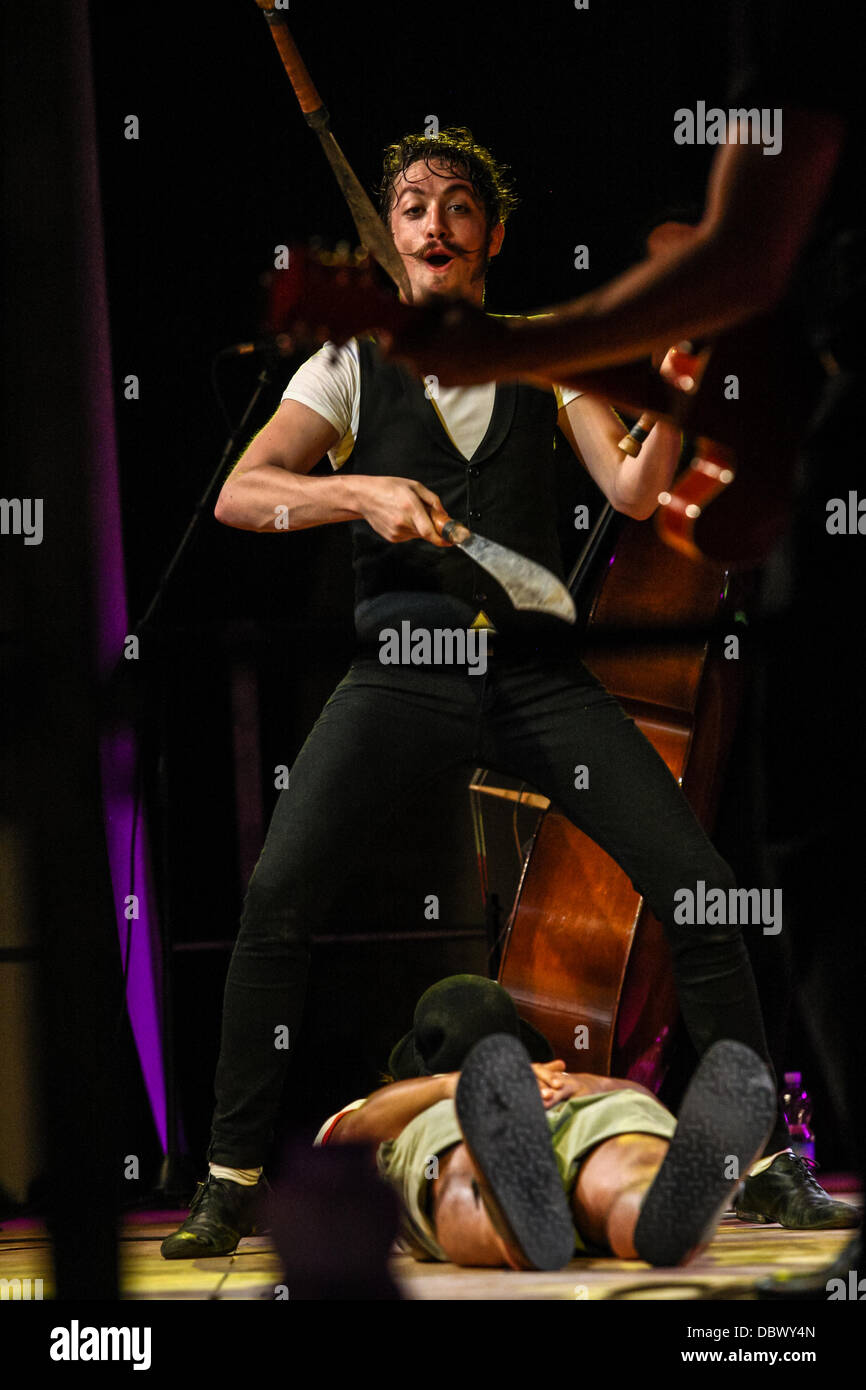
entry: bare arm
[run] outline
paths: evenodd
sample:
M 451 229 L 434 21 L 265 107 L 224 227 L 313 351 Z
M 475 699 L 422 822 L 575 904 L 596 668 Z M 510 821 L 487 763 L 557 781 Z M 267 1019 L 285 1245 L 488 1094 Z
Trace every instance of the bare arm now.
M 565 1073 L 562 1078 L 562 1088 L 557 1093 L 551 1104 L 558 1104 L 571 1096 L 588 1095 L 627 1089 L 654 1097 L 651 1091 L 639 1083 L 625 1079 L 582 1073 Z
M 253 440 L 222 487 L 215 509 L 216 520 L 232 527 L 259 532 L 298 530 L 320 525 L 364 518 L 383 538 L 394 542 L 420 538 L 445 547 L 431 517 L 443 524 L 448 516 L 437 495 L 413 479 L 346 474 L 332 477 L 307 476 L 321 456 L 339 440 L 336 429 L 322 416 L 302 403 L 290 399 L 282 402 L 271 419 Z
M 425 1077 L 392 1083 L 372 1094 L 363 1106 L 344 1115 L 335 1128 L 330 1143 L 369 1143 L 378 1144 L 397 1137 L 409 1122 L 424 1110 L 444 1099 L 454 1098 L 459 1072 L 441 1076 Z
M 376 1145 L 397 1137 L 411 1120 L 426 1109 L 444 1099 L 454 1099 L 460 1074 L 455 1072 L 440 1076 L 418 1078 L 389 1084 L 373 1094 L 360 1109 L 347 1112 L 337 1123 L 329 1143 L 368 1143 Z M 574 1095 L 584 1095 L 621 1089 L 631 1089 L 651 1095 L 650 1091 L 636 1082 L 587 1074 L 569 1074 L 564 1072 L 564 1061 L 558 1059 L 546 1064 L 533 1063 L 532 1068 L 538 1082 L 540 1095 L 546 1109 Z
M 625 454 L 617 447 L 625 432 L 625 427 L 610 407 L 591 395 L 583 395 L 571 402 L 559 412 L 558 423 L 573 450 L 616 510 L 639 520 L 647 519 L 658 507 L 658 494 L 669 487 L 676 468 L 681 448 L 680 432 L 663 421 L 658 421 L 649 434 L 637 459 Z
M 665 256 L 654 256 L 598 290 L 558 309 L 551 317 L 509 320 L 506 326 L 512 343 L 504 349 L 509 368 L 552 371 L 551 379 L 562 380 L 570 367 L 575 371 L 634 359 L 686 336 L 710 336 L 771 308 L 780 298 L 825 196 L 844 141 L 843 119 L 830 113 L 785 109 L 783 147 L 777 156 L 765 156 L 760 145 L 730 144 L 722 147 L 713 162 L 703 217 L 693 243 Z
M 253 440 L 224 484 L 215 507 L 215 517 L 224 524 L 246 530 L 273 531 L 281 508 L 289 508 L 290 526 L 279 529 L 291 529 L 357 518 L 361 514 L 355 506 L 350 477 L 306 477 L 316 463 L 339 439 L 335 428 L 317 412 L 299 402 L 288 400 L 282 402 L 271 419 Z

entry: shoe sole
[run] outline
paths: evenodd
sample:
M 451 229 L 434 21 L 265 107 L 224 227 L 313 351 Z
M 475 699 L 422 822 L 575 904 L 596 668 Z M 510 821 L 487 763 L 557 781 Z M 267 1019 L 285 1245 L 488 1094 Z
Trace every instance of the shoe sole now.
M 686 1261 L 690 1254 L 708 1238 L 739 1183 L 765 1145 L 775 1118 L 777 1102 L 769 1069 L 750 1048 L 732 1040 L 720 1040 L 703 1056 L 682 1104 L 671 1146 L 645 1200 L 633 1235 L 638 1257 L 655 1266 L 676 1266 Z M 729 1176 L 732 1166 L 737 1176 Z
M 198 1244 L 199 1238 L 192 1233 L 187 1236 L 176 1235 L 165 1240 L 159 1249 L 163 1258 L 168 1260 L 177 1259 L 215 1258 L 232 1254 L 236 1251 L 240 1240 L 246 1237 L 240 1237 L 230 1249 L 216 1249 Z M 177 1244 L 169 1245 L 169 1241 L 175 1240 Z
M 164 1240 L 160 1248 L 161 1256 L 166 1259 L 197 1258 L 216 1258 L 235 1253 L 241 1241 L 248 1238 L 269 1233 L 269 1226 L 262 1225 L 240 1235 L 231 1248 L 219 1249 L 201 1246 L 197 1249 L 191 1248 L 192 1243 L 200 1239 L 193 1233 L 175 1233 Z M 173 1241 L 177 1241 L 177 1245 L 169 1245 Z
M 481 1040 L 467 1056 L 459 1080 L 455 1099 L 458 1120 L 471 1158 L 480 1175 L 479 1186 L 491 1220 L 521 1269 L 558 1270 L 570 1262 L 575 1246 L 573 1222 L 554 1157 L 547 1118 L 527 1052 L 516 1038 L 501 1033 Z

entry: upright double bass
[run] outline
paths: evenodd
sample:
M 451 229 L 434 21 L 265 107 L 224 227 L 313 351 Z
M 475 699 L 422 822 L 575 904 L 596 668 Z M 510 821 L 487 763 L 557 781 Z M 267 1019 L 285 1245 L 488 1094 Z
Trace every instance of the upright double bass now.
M 678 1013 L 669 952 L 662 928 L 621 868 L 553 806 L 542 813 L 525 861 L 505 937 L 498 980 L 512 994 L 521 1015 L 541 1029 L 570 1069 L 631 1078 L 658 1092 L 669 1064 Z M 596 566 L 603 578 L 594 580 L 583 660 L 621 704 L 663 758 L 705 829 L 712 827 L 740 705 L 743 669 L 725 632 L 735 639 L 743 582 L 716 563 L 690 560 L 662 542 L 652 525 L 626 521 L 615 543 L 597 545 Z M 637 635 L 631 642 L 610 641 L 625 628 Z M 663 629 L 653 642 L 652 628 Z

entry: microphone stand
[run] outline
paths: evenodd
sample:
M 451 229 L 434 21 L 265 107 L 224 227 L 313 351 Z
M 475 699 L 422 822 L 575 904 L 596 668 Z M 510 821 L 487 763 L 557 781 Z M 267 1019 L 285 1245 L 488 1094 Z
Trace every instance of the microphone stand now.
M 162 825 L 159 851 L 162 885 L 161 903 L 158 915 L 161 956 L 161 1040 L 165 1073 L 166 1103 L 166 1150 L 154 1188 L 139 1202 L 146 1204 L 154 1200 L 171 1201 L 188 1198 L 191 1186 L 189 1156 L 181 1152 L 180 1123 L 175 1074 L 173 1007 L 173 938 L 171 904 L 170 851 L 168 840 L 167 696 L 164 672 L 161 665 L 159 679 L 160 733 L 157 760 L 157 782 Z M 164 600 L 173 576 L 198 529 L 203 515 L 224 476 L 263 392 L 273 384 L 275 359 L 287 355 L 274 348 L 270 361 L 266 361 L 258 375 L 256 385 L 242 416 L 227 438 L 217 465 L 172 556 L 161 575 L 149 604 L 130 634 L 140 638 L 151 625 Z M 121 656 L 114 670 L 129 669 Z M 136 736 L 136 759 L 141 758 L 140 738 Z
M 199 526 L 201 517 L 226 470 L 263 391 L 274 382 L 271 366 L 266 364 L 259 373 L 255 388 L 242 417 L 227 439 L 217 466 L 194 510 L 186 529 L 176 549 L 158 582 L 150 604 L 133 631 L 137 636 L 149 624 L 162 602 L 172 576 Z

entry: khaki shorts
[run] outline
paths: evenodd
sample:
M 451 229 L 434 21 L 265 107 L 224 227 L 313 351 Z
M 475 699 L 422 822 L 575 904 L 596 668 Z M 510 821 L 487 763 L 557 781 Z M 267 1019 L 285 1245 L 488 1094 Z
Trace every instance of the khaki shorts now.
M 401 1199 L 403 1237 L 416 1259 L 449 1261 L 437 1242 L 433 1214 L 433 1179 L 438 1176 L 438 1157 L 463 1140 L 453 1100 L 442 1100 L 415 1117 L 396 1139 L 379 1145 L 377 1159 L 379 1173 L 396 1188 Z M 671 1140 L 677 1126 L 674 1116 L 653 1097 L 626 1089 L 570 1098 L 546 1111 L 554 1155 L 566 1195 L 570 1198 L 577 1179 L 581 1159 L 598 1144 L 623 1133 L 644 1133 Z M 575 1252 L 584 1252 L 588 1249 L 575 1229 Z

